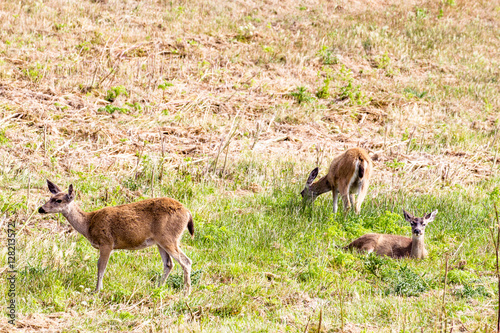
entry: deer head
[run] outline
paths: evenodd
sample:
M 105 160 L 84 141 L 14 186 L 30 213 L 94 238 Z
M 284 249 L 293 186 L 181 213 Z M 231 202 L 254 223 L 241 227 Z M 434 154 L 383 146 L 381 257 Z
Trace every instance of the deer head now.
M 73 201 L 75 197 L 75 192 L 74 194 L 72 183 L 68 189 L 68 193 L 64 193 L 58 186 L 51 182 L 52 181 L 47 180 L 47 184 L 50 192 L 54 194 L 44 205 L 39 208 L 38 212 L 42 214 L 49 213 L 61 213 L 67 210 L 69 205 Z
M 406 221 L 410 223 L 412 230 L 412 236 L 415 237 L 423 237 L 425 232 L 425 229 L 426 225 L 434 220 L 438 210 L 436 210 L 431 213 L 427 214 L 423 217 L 415 217 L 409 213 L 404 210 L 403 209 L 403 213 Z
M 312 170 L 307 180 L 304 188 L 301 192 L 301 195 L 304 200 L 309 201 L 314 201 L 319 194 L 311 188 L 311 185 L 318 175 L 319 170 L 317 166 L 316 168 Z

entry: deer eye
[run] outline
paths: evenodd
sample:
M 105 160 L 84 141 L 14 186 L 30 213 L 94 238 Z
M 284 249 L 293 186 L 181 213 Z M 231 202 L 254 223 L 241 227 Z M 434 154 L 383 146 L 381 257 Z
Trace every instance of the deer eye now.
M 54 200 L 57 202 L 55 203 L 62 203 L 62 201 L 63 200 L 59 199 Z

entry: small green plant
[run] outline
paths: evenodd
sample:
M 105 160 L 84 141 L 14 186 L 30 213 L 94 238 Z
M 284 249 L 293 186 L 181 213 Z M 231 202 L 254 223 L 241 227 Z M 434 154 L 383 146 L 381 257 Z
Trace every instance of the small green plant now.
M 167 285 L 176 290 L 178 290 L 182 289 L 183 285 L 183 274 L 171 274 L 167 280 Z M 204 270 L 200 269 L 190 273 L 192 274 L 189 276 L 191 277 L 191 281 L 192 285 L 194 285 L 198 284 L 200 279 L 203 272 L 203 271 Z
M 54 105 L 56 108 L 62 111 L 63 111 L 69 108 L 69 106 L 60 104 L 61 103 L 55 102 Z
M 368 218 L 365 220 L 364 227 L 371 229 L 374 232 L 386 234 L 390 234 L 401 235 L 409 234 L 410 228 L 406 222 L 402 227 L 400 220 L 402 219 L 401 215 L 386 210 L 383 214 L 375 218 Z
M 235 37 L 236 40 L 242 42 L 246 42 L 250 41 L 253 37 L 254 35 L 255 27 L 250 23 L 246 24 L 248 25 L 240 26 L 238 27 L 238 31 Z
M 60 23 L 61 24 L 55 23 L 54 24 L 54 30 L 56 31 L 60 31 L 66 27 L 66 24 Z
M 106 113 L 112 114 L 116 112 L 126 114 L 130 113 L 131 111 L 130 109 L 126 108 L 118 107 L 110 104 L 100 108 L 99 107 L 98 112 L 108 112 Z
M 337 55 L 333 53 L 333 51 L 326 46 L 323 46 L 318 52 L 318 54 L 321 58 L 324 65 L 330 65 L 337 64 L 339 63 L 339 59 Z
M 392 77 L 396 74 L 399 73 L 399 69 L 395 68 L 391 65 L 391 60 L 387 52 L 386 52 L 382 55 L 376 56 L 374 60 L 375 64 L 378 69 L 383 69 L 385 72 L 386 76 L 391 77 Z
M 455 284 L 460 284 L 464 285 L 470 281 L 477 279 L 477 276 L 473 273 L 463 270 L 456 269 L 448 272 L 448 276 L 447 277 L 448 283 Z
M 32 65 L 27 68 L 23 70 L 24 75 L 30 80 L 35 83 L 40 81 L 44 76 L 45 69 L 46 70 L 47 70 L 46 66 L 43 65 L 39 63 L 34 64 L 36 65 Z
M 91 43 L 88 41 L 84 41 L 76 45 L 76 49 L 81 53 L 87 52 L 90 51 L 90 47 Z
M 406 88 L 405 87 L 404 92 L 407 98 L 410 98 L 415 97 L 420 99 L 425 97 L 428 93 L 427 91 L 419 91 L 415 89 L 410 87 L 411 88 Z
M 486 289 L 484 285 L 477 285 L 473 283 L 464 283 L 462 289 L 456 289 L 453 293 L 456 297 L 463 298 L 491 297 L 492 296 L 490 292 Z
M 4 129 L 0 131 L 0 144 L 5 144 L 9 142 L 10 141 L 5 135 L 5 129 Z
M 489 113 L 493 111 L 493 106 L 491 102 L 486 98 L 483 99 L 484 103 L 484 111 L 487 113 Z
M 376 57 L 375 60 L 378 69 L 387 69 L 390 65 L 391 60 L 386 51 L 384 54 Z
M 298 86 L 295 91 L 291 92 L 289 95 L 296 99 L 299 105 L 300 104 L 304 103 L 308 103 L 314 100 L 314 99 L 308 91 L 306 87 L 302 86 Z
M 263 45 L 262 48 L 263 51 L 267 53 L 273 53 L 274 51 L 273 47 L 265 45 Z
M 417 296 L 429 289 L 427 281 L 424 279 L 410 268 L 405 265 L 400 267 L 399 266 L 399 270 L 392 270 L 387 273 L 383 280 L 388 283 L 388 288 L 386 290 L 387 295 L 391 294 L 395 294 L 399 296 Z
M 417 7 L 415 9 L 415 14 L 417 19 L 422 19 L 426 18 L 428 14 L 427 9 L 423 8 Z
M 110 102 L 114 102 L 117 97 L 121 95 L 127 96 L 128 97 L 129 95 L 125 87 L 121 85 L 120 86 L 112 87 L 109 89 L 107 91 L 105 99 L 106 100 Z
M 396 158 L 392 160 L 394 161 L 389 161 L 385 163 L 387 167 L 388 167 L 394 170 L 399 170 L 403 168 L 406 164 L 405 162 L 399 162 L 397 158 Z
M 353 85 L 353 81 L 349 80 L 347 84 L 340 89 L 340 99 L 349 99 L 349 101 L 353 104 L 362 105 L 366 104 L 366 98 L 362 92 L 361 93 L 360 86 L 358 85 Z
M 173 85 L 172 83 L 165 80 L 164 82 L 158 85 L 158 88 L 164 91 L 169 87 L 172 87 Z
M 315 94 L 317 98 L 321 99 L 325 99 L 330 97 L 329 88 L 330 90 L 330 83 L 331 79 L 328 77 L 323 80 L 323 85 L 317 90 L 316 94 Z
M 130 103 L 129 104 L 128 102 L 124 104 L 132 108 L 133 110 L 138 111 L 142 111 L 142 105 L 139 103 L 138 102 Z
M 387 264 L 389 260 L 387 257 L 378 256 L 376 253 L 370 253 L 366 258 L 366 259 L 363 264 L 364 269 L 368 272 L 372 274 L 377 277 L 379 277 L 379 274 L 383 266 Z
M 364 49 L 366 53 L 370 53 L 372 50 L 373 46 L 373 42 L 368 38 L 362 42 L 363 49 Z
M 352 105 L 366 105 L 369 101 L 363 91 L 361 91 L 360 85 L 355 85 L 351 70 L 342 65 L 338 75 L 341 82 L 344 82 L 344 85 L 340 89 L 339 99 L 343 100 L 348 99 Z

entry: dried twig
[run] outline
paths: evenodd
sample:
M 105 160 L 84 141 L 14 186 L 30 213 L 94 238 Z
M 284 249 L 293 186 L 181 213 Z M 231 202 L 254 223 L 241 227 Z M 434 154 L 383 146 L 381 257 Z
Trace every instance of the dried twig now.
M 498 301 L 499 307 L 498 305 L 497 320 L 497 333 L 500 333 L 500 280 L 499 259 L 500 237 L 500 222 L 497 205 L 495 202 L 493 205 L 495 213 L 496 225 L 490 228 L 490 233 L 493 245 L 494 245 L 496 260 L 496 271 L 498 290 Z M 496 230 L 496 235 L 494 234 Z
M 30 197 L 31 183 L 31 173 L 28 178 L 28 187 L 27 191 L 26 208 L 26 214 L 28 214 L 30 201 Z
M 323 311 L 321 307 L 320 311 L 319 320 L 317 332 L 320 333 L 321 331 L 322 322 L 323 316 Z
M 240 110 L 238 112 L 234 118 L 229 132 L 227 141 L 224 144 L 225 138 L 225 137 L 222 138 L 215 158 L 212 164 L 212 168 L 213 172 L 215 172 L 217 167 L 218 160 L 221 153 L 229 144 L 231 140 L 234 136 L 236 134 L 237 128 L 236 122 L 238 118 Z M 226 156 L 227 158 L 227 153 Z
M 256 124 L 256 128 L 254 136 L 254 141 L 250 149 L 251 150 L 253 150 L 259 139 L 260 131 L 261 130 L 260 121 L 257 121 Z
M 447 331 L 447 323 L 446 302 L 446 297 L 445 299 L 446 294 L 446 290 L 447 280 L 448 271 L 449 265 L 448 267 L 449 258 L 448 254 L 446 254 L 445 265 L 445 272 L 443 288 L 442 303 L 442 310 L 440 322 L 443 323 L 444 320 L 444 324 L 442 327 L 442 331 L 445 332 Z
M 304 329 L 304 333 L 307 333 L 309 326 L 309 324 L 312 316 L 311 314 L 308 318 L 308 320 Z
M 414 134 L 416 130 L 416 127 L 414 127 L 414 128 L 408 139 L 408 143 L 406 151 L 406 154 L 408 154 L 410 150 L 412 143 L 412 139 Z

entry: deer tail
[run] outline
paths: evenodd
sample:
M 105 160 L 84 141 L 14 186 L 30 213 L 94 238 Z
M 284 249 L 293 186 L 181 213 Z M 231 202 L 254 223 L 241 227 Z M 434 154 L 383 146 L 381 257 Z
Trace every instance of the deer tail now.
M 358 175 L 361 180 L 364 176 L 365 172 L 364 161 L 363 157 L 360 156 L 359 158 L 358 171 Z
M 189 232 L 192 238 L 194 238 L 194 224 L 193 219 L 191 213 L 189 219 L 187 226 Z

